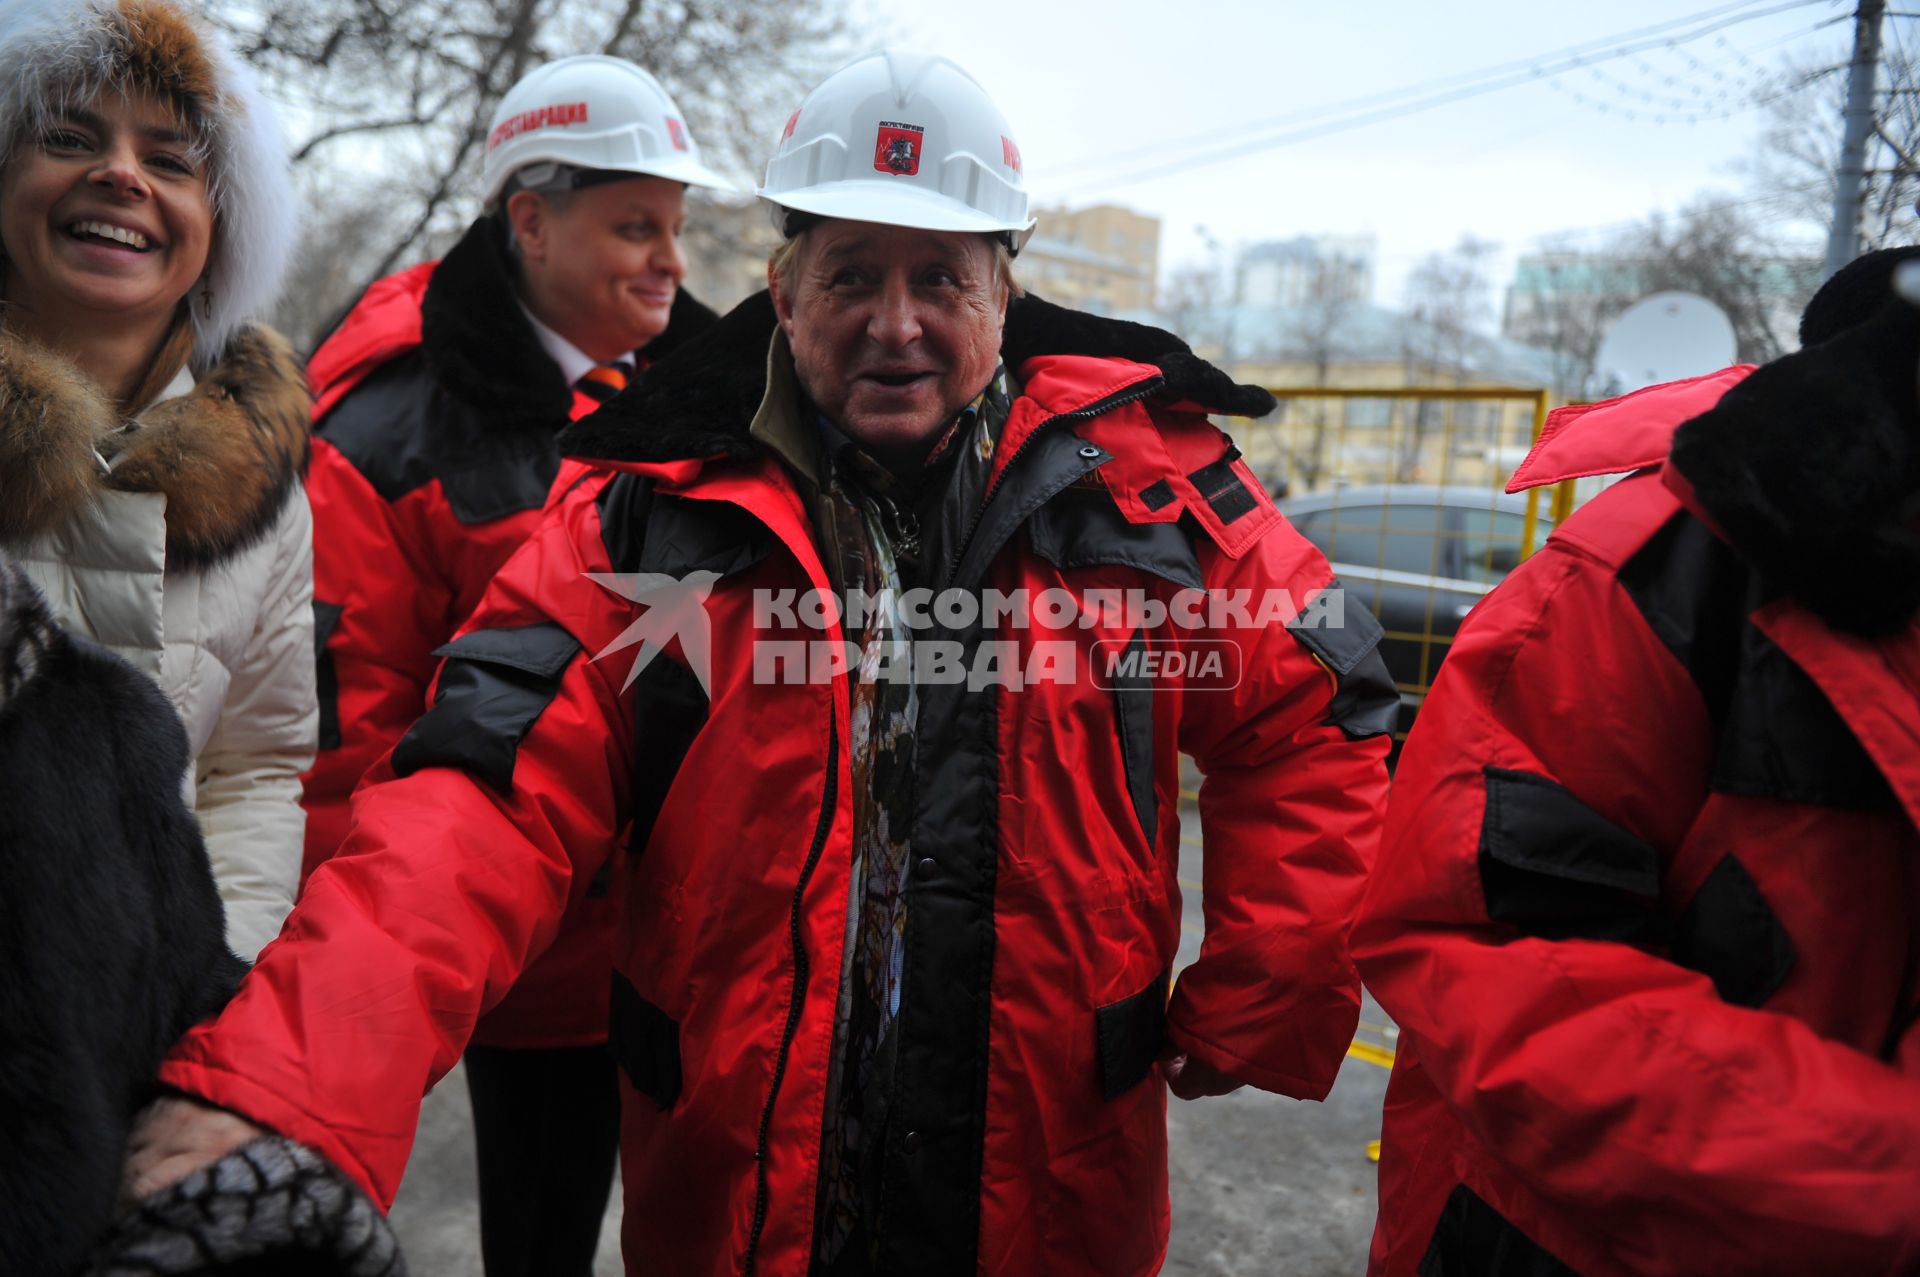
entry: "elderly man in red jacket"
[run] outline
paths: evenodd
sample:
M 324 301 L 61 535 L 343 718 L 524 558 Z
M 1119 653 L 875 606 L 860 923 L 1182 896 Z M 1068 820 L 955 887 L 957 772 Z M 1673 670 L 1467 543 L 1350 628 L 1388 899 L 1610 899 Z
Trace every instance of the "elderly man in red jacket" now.
M 1325 560 L 1285 523 L 1207 412 L 1255 416 L 1273 405 L 1157 330 L 1079 315 L 1015 293 L 1010 261 L 1032 227 L 1013 133 L 977 84 L 945 59 L 891 52 L 859 59 L 819 86 L 789 122 L 763 187 L 789 240 L 770 264 L 770 286 L 571 432 L 570 449 L 608 467 L 559 501 L 446 653 L 434 703 L 354 802 L 354 830 L 227 1013 L 192 1035 L 166 1068 L 167 1082 L 230 1113 L 176 1100 L 149 1119 L 134 1169 L 140 1187 L 175 1179 L 265 1124 L 316 1148 L 389 1200 L 404 1166 L 420 1092 L 451 1065 L 476 1018 L 548 939 L 567 904 L 610 864 L 621 917 L 611 1036 L 622 1071 L 628 1264 L 679 1274 L 1013 1274 L 1148 1277 L 1167 1247 L 1166 1087 L 1189 1099 L 1246 1084 L 1306 1099 L 1326 1094 L 1356 1023 L 1359 991 L 1345 942 L 1375 837 L 1396 695 L 1365 611 L 1339 597 Z M 1199 763 L 1207 932 L 1200 957 L 1168 992 L 1179 932 L 1179 753 Z

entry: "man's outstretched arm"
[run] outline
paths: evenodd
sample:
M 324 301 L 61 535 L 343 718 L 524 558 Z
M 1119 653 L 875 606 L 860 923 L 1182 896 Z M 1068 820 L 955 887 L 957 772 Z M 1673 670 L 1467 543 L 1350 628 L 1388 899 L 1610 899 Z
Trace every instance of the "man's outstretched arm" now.
M 435 703 L 354 796 L 352 831 L 339 853 L 310 878 L 300 904 L 222 1015 L 188 1033 L 163 1066 L 162 1084 L 226 1112 L 180 1103 L 155 1106 L 140 1124 L 130 1182 L 150 1191 L 214 1160 L 260 1124 L 315 1149 L 355 1177 L 383 1206 L 393 1199 L 411 1144 L 421 1096 L 458 1060 L 475 1023 L 551 940 L 570 898 L 585 892 L 625 826 L 634 730 L 614 673 L 589 660 L 630 622 L 632 608 L 581 575 L 608 570 L 590 492 L 560 508 L 500 574 L 479 610 L 449 649 L 436 686 Z

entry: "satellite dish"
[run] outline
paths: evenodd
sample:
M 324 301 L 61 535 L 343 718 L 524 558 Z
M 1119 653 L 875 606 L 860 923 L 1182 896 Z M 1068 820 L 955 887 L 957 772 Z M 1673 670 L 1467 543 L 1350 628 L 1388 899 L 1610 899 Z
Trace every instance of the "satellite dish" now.
M 1611 323 L 1600 345 L 1587 391 L 1591 399 L 1608 398 L 1652 385 L 1713 372 L 1734 363 L 1738 344 L 1731 321 L 1717 305 L 1695 294 L 1670 291 L 1655 293 L 1633 304 Z

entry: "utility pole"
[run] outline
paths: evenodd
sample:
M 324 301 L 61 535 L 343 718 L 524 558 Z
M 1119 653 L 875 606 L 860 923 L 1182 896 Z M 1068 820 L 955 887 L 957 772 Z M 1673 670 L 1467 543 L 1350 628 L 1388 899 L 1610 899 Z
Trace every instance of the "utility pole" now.
M 1865 163 L 1866 145 L 1876 126 L 1875 97 L 1885 0 L 1861 0 L 1856 9 L 1854 47 L 1849 72 L 1842 147 L 1836 177 L 1836 187 L 1824 273 L 1829 278 L 1859 254 L 1858 236 L 1866 168 Z

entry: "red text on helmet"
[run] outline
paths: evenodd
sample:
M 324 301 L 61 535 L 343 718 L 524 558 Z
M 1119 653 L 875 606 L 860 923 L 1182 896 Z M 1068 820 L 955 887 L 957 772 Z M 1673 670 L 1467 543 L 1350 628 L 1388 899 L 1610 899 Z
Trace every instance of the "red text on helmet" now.
M 588 119 L 588 107 L 585 101 L 550 105 L 516 115 L 503 121 L 495 127 L 489 137 L 488 146 L 490 150 L 519 135 L 552 126 L 563 126 L 586 123 Z M 684 143 L 675 140 L 680 149 L 685 149 Z

